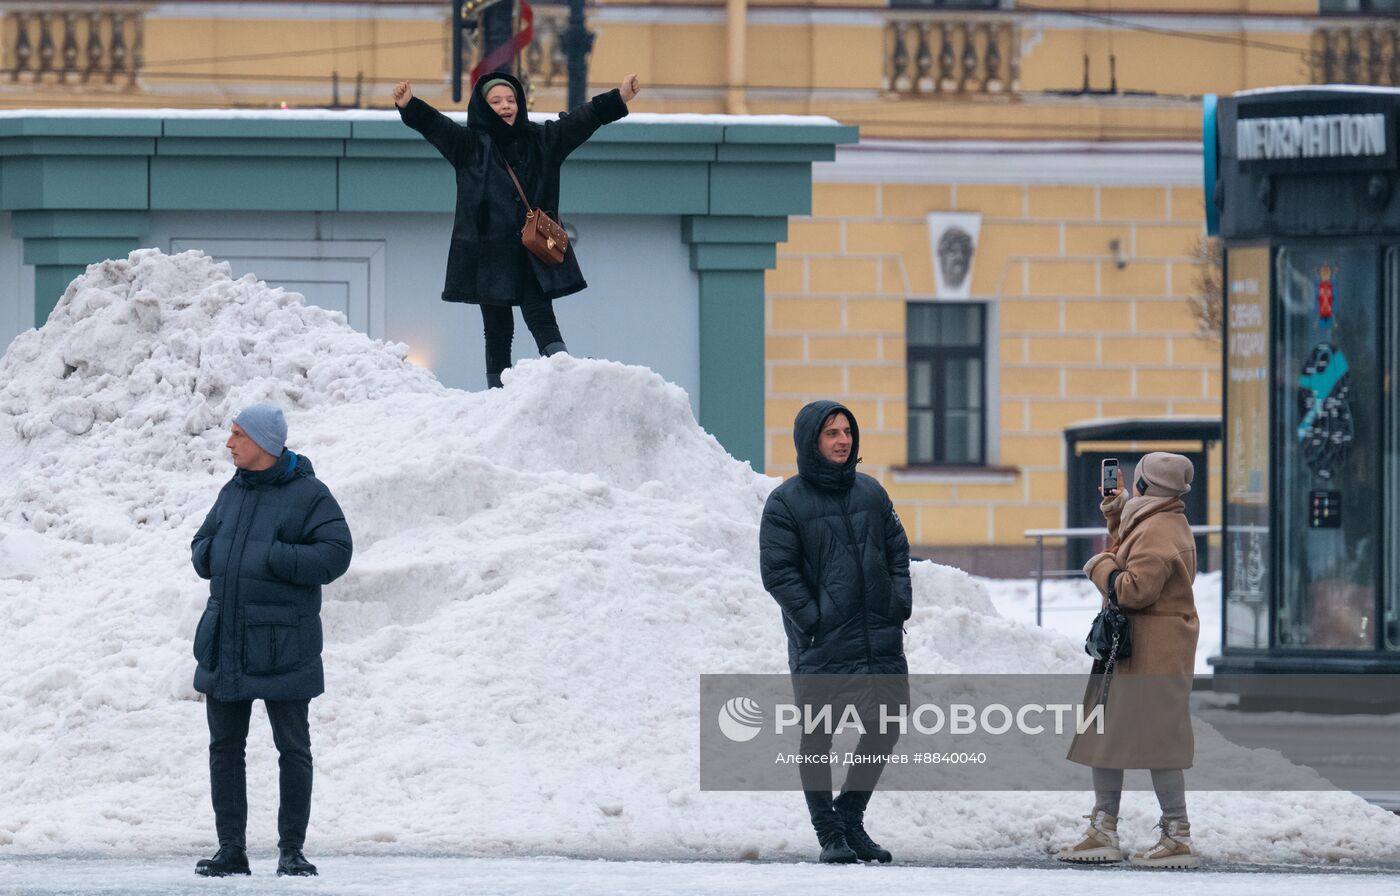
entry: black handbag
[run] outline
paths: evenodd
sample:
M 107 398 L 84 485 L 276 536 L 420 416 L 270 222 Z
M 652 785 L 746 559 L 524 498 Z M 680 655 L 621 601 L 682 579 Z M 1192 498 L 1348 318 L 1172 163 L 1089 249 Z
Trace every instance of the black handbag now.
M 1096 661 L 1111 665 L 1119 660 L 1131 657 L 1132 651 L 1131 628 L 1129 620 L 1118 606 L 1115 586 L 1117 576 L 1111 574 L 1107 594 L 1109 604 L 1103 608 L 1093 621 L 1085 643 L 1085 652 Z

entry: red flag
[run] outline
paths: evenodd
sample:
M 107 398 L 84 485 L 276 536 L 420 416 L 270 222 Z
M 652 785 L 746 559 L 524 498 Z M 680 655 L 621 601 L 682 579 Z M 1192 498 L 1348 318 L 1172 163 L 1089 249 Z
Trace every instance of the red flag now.
M 514 57 L 533 41 L 533 9 L 529 3 L 521 0 L 520 7 L 521 30 L 515 34 L 505 43 L 497 47 L 484 57 L 471 71 L 471 82 L 473 90 L 483 75 L 496 70 Z

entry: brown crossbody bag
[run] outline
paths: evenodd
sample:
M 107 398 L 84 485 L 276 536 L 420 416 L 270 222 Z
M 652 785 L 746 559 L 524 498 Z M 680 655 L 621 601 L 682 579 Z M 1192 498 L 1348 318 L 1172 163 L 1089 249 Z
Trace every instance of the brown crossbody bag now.
M 521 243 L 528 251 L 546 265 L 557 265 L 563 261 L 568 247 L 568 237 L 566 231 L 542 209 L 532 208 L 529 200 L 509 163 L 502 159 L 527 211 L 525 224 L 521 232 Z

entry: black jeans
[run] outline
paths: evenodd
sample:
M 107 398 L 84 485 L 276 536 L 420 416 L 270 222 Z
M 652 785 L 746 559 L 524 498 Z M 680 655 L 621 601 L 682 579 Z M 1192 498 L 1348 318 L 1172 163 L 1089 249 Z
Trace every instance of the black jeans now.
M 900 737 L 899 730 L 892 726 L 886 733 L 879 730 L 878 706 L 857 705 L 864 732 L 860 737 L 854 752 L 864 760 L 849 769 L 839 797 L 832 799 L 833 776 L 831 765 L 826 762 L 805 762 L 798 766 L 810 819 L 818 838 L 824 845 L 833 834 L 844 829 L 843 813 L 858 819 L 862 817 L 886 763 L 885 759 L 891 754 Z M 803 730 L 798 751 L 805 757 L 818 757 L 831 753 L 833 734 L 823 726 L 811 731 Z M 841 718 L 844 707 L 839 704 L 834 707 L 834 718 Z
M 206 696 L 206 711 L 210 736 L 209 756 L 212 799 L 220 847 L 231 845 L 246 848 L 247 809 L 245 748 L 252 705 L 251 701 L 225 702 Z M 264 701 L 279 755 L 280 795 L 278 822 L 280 849 L 303 849 L 309 819 L 313 772 L 309 730 L 309 700 L 294 701 Z
M 484 326 L 486 367 L 487 377 L 499 377 L 503 370 L 510 366 L 514 326 L 513 306 L 482 304 L 481 309 Z M 523 318 L 542 355 L 550 345 L 563 342 L 550 300 L 538 299 L 520 304 Z

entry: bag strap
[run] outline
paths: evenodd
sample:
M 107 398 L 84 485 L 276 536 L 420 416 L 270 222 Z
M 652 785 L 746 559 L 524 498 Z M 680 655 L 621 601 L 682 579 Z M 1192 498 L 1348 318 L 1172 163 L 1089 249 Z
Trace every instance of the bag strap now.
M 521 198 L 523 203 L 529 212 L 534 211 L 512 167 L 498 148 L 497 151 L 511 178 Z
M 1122 569 L 1114 569 L 1108 576 L 1107 598 L 1113 606 L 1118 607 L 1118 600 L 1116 590 L 1116 581 L 1118 577 L 1122 573 Z

